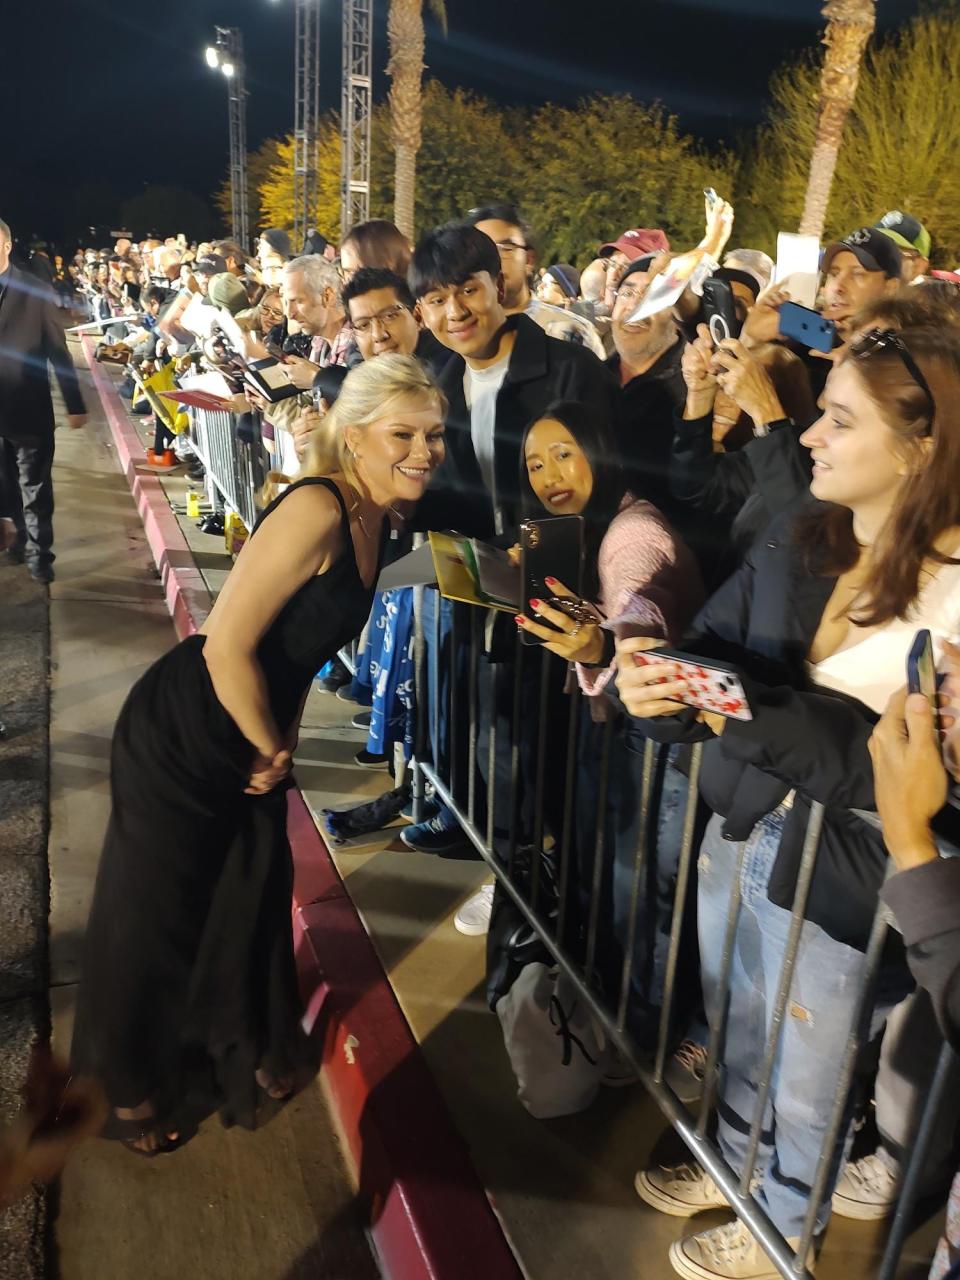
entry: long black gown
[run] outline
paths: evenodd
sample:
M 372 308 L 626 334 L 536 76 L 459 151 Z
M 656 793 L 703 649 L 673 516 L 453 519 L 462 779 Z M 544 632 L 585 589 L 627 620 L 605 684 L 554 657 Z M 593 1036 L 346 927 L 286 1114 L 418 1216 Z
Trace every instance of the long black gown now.
M 245 795 L 254 750 L 216 697 L 203 655 L 205 637 L 192 635 L 155 663 L 133 687 L 116 722 L 111 758 L 112 805 L 85 943 L 83 975 L 72 1052 L 72 1069 L 102 1079 L 112 1107 L 132 1107 L 151 1100 L 158 1126 L 188 1134 L 218 1108 L 224 1123 L 254 1126 L 258 1099 L 255 1072 L 260 1067 L 276 1078 L 296 1076 L 313 1056 L 302 1030 L 293 949 L 291 912 L 292 862 L 285 827 L 285 787 L 261 796 Z M 359 576 L 345 503 L 334 481 L 307 477 L 291 486 L 263 513 L 257 529 L 295 487 L 319 483 L 335 494 L 341 506 L 344 550 L 328 571 L 307 581 L 284 606 L 257 648 L 277 726 L 285 734 L 316 671 L 364 628 L 374 595 Z

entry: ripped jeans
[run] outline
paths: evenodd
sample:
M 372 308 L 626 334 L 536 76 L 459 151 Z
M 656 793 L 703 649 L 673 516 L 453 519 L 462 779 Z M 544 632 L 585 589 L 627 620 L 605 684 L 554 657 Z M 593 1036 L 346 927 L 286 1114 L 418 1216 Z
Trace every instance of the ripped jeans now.
M 761 1135 L 757 1169 L 764 1171 L 757 1197 L 784 1238 L 800 1236 L 822 1145 L 837 1094 L 838 1080 L 862 985 L 865 958 L 863 952 L 834 940 L 816 924 L 805 920 Z M 727 1029 L 718 1093 L 718 1139 L 724 1159 L 738 1173 L 744 1166 L 766 1041 L 770 1028 L 791 919 L 790 912 L 772 903 L 766 895 L 769 877 L 776 858 L 786 810 L 782 806 L 759 821 L 748 838 L 740 882 L 741 908 L 735 939 Z M 724 996 L 719 989 L 721 953 L 739 845 L 722 838 L 723 819 L 714 815 L 704 836 L 698 866 L 698 920 L 703 988 L 708 1014 Z M 870 1033 L 875 1034 L 910 986 L 909 974 L 899 969 L 881 970 Z M 851 1137 L 849 1122 L 841 1131 L 815 1225 L 818 1233 L 825 1228 L 837 1174 Z

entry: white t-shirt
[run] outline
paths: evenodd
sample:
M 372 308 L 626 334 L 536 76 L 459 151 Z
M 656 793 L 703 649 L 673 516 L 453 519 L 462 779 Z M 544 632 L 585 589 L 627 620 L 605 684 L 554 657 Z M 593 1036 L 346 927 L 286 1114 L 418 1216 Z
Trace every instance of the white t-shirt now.
M 510 358 L 509 354 L 493 364 L 481 369 L 475 369 L 466 364 L 464 376 L 464 392 L 466 404 L 471 414 L 471 437 L 484 484 L 490 495 L 495 511 L 497 506 L 495 475 L 495 433 L 497 396 L 507 373 Z
M 907 619 L 894 619 L 850 646 L 828 656 L 818 663 L 808 663 L 808 671 L 813 683 L 859 699 L 878 713 L 882 713 L 891 695 L 906 683 L 908 656 L 916 631 L 929 628 L 933 640 L 935 657 L 939 658 L 944 640 L 955 641 L 960 631 L 960 565 L 942 565 L 926 582 Z

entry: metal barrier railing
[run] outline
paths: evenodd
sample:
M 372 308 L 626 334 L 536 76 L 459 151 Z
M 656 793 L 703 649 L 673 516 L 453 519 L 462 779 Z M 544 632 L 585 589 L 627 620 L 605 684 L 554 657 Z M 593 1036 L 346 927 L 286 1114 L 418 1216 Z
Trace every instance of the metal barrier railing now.
M 430 783 L 485 861 L 506 894 L 644 1084 L 667 1119 L 787 1280 L 811 1276 L 805 1267 L 821 1201 L 837 1160 L 837 1146 L 846 1122 L 858 1055 L 868 1039 L 876 984 L 891 917 L 878 905 L 864 956 L 862 980 L 798 1245 L 792 1249 L 751 1192 L 767 1106 L 798 958 L 805 909 L 818 855 L 825 808 L 812 801 L 802 850 L 788 936 L 761 1068 L 744 1165 L 738 1172 L 728 1165 L 709 1133 L 724 1052 L 727 999 L 714 1001 L 709 1014 L 704 1091 L 695 1117 L 665 1083 L 688 887 L 692 871 L 701 746 L 692 748 L 655 1051 L 651 1062 L 628 1028 L 640 913 L 651 842 L 651 815 L 656 803 L 655 744 L 648 740 L 643 754 L 636 845 L 631 872 L 619 989 L 614 998 L 599 994 L 594 978 L 601 919 L 601 895 L 613 721 L 609 719 L 602 737 L 584 947 L 577 957 L 565 946 L 574 886 L 574 798 L 579 728 L 584 699 L 575 682 L 568 693 L 562 807 L 557 854 L 557 910 L 552 920 L 539 910 L 541 863 L 546 838 L 545 804 L 550 664 L 561 660 L 516 641 L 511 661 L 491 664 L 490 699 L 481 700 L 478 684 L 485 614 L 477 608 L 453 608 L 449 660 L 466 666 L 465 680 L 451 672 L 445 708 L 429 696 L 427 648 L 437 657 L 441 649 L 439 606 L 434 609 L 434 629 L 429 646 L 423 623 L 425 588 L 415 588 L 416 747 L 413 765 L 414 818 L 422 815 L 425 783 Z M 238 439 L 234 414 L 192 409 L 191 441 L 218 493 L 251 529 L 259 512 L 256 499 L 267 469 L 261 445 Z M 953 1050 L 944 1044 L 905 1167 L 901 1191 L 876 1280 L 893 1280 L 911 1227 L 931 1136 L 957 1061 Z M 529 873 L 519 869 L 521 764 L 524 690 L 532 689 L 531 664 L 540 662 L 534 732 L 529 736 L 535 763 L 525 771 L 533 792 Z M 506 753 L 509 757 L 506 838 L 497 850 L 498 787 L 494 779 L 505 748 L 499 737 L 503 730 L 488 710 L 500 701 L 504 680 L 512 677 L 512 709 Z M 746 845 L 739 844 L 729 900 L 718 974 L 718 989 L 729 992 L 741 899 L 739 886 Z M 486 805 L 480 814 L 481 762 L 477 739 L 482 701 L 487 718 Z M 437 747 L 443 710 L 447 721 L 446 769 L 429 755 L 428 739 Z
M 734 1171 L 709 1133 L 723 1057 L 736 932 L 741 908 L 740 879 L 747 843 L 740 843 L 727 911 L 717 985 L 724 997 L 711 1003 L 703 1096 L 694 1117 L 663 1080 L 670 1043 L 687 891 L 692 869 L 701 745 L 692 749 L 655 1053 L 652 1062 L 630 1032 L 629 1019 L 637 931 L 651 841 L 651 819 L 655 798 L 655 744 L 648 740 L 643 754 L 636 847 L 631 871 L 624 956 L 617 994 L 601 994 L 594 979 L 598 935 L 611 924 L 599 917 L 613 721 L 608 719 L 601 746 L 594 827 L 596 835 L 585 916 L 585 942 L 576 956 L 566 943 L 574 882 L 583 879 L 583 867 L 576 870 L 572 815 L 579 723 L 584 697 L 572 681 L 565 735 L 567 749 L 562 802 L 562 830 L 553 832 L 559 900 L 556 911 L 546 916 L 540 906 L 539 868 L 544 851 L 547 735 L 560 729 L 548 721 L 548 665 L 561 659 L 520 644 L 489 672 L 487 697 L 479 694 L 483 610 L 454 605 L 445 659 L 453 664 L 443 707 L 439 695 L 431 704 L 428 690 L 441 688 L 437 670 L 429 680 L 427 661 L 438 661 L 442 645 L 439 600 L 431 633 L 424 633 L 425 588 L 415 589 L 415 644 L 417 731 L 413 781 L 415 822 L 420 819 L 427 782 L 450 811 L 544 947 L 636 1072 L 667 1118 L 785 1278 L 807 1277 L 806 1261 L 815 1233 L 819 1208 L 839 1160 L 838 1146 L 847 1126 L 858 1054 L 868 1041 L 878 975 L 891 918 L 879 904 L 864 955 L 861 983 L 799 1241 L 791 1247 L 751 1192 L 766 1112 L 795 976 L 805 910 L 819 850 L 825 807 L 811 801 L 790 921 L 763 1058 L 743 1168 Z M 944 1045 L 906 1168 L 897 1209 L 876 1280 L 893 1280 L 911 1224 L 926 1151 L 955 1061 L 953 1050 Z M 533 813 L 526 819 L 533 846 L 521 868 L 519 861 L 521 772 L 533 793 Z M 509 744 L 498 742 L 497 705 L 510 678 L 513 686 Z M 524 745 L 534 760 L 521 765 L 521 735 L 532 718 L 521 713 L 536 688 L 536 721 Z M 495 775 L 506 757 L 510 762 L 507 798 Z M 484 759 L 477 743 L 482 726 L 489 738 Z M 446 746 L 441 745 L 441 716 L 446 719 Z M 487 791 L 485 808 L 479 803 L 482 785 Z
M 239 439 L 237 432 L 237 414 L 192 408 L 190 412 L 190 435 L 192 446 L 206 469 L 208 479 L 230 509 L 237 513 L 248 530 L 252 529 L 258 514 L 256 495 L 263 485 L 267 471 L 260 441 L 249 442 Z

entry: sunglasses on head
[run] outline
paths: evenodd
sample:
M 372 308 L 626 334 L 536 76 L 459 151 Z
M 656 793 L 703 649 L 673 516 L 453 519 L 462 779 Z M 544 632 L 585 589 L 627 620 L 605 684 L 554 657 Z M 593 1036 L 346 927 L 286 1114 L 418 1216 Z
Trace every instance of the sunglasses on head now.
M 925 393 L 929 404 L 929 421 L 928 434 L 932 434 L 936 406 L 932 392 L 925 377 L 899 334 L 893 330 L 874 329 L 867 332 L 856 342 L 853 353 L 857 359 L 877 352 L 894 351 L 899 358 L 916 385 Z

